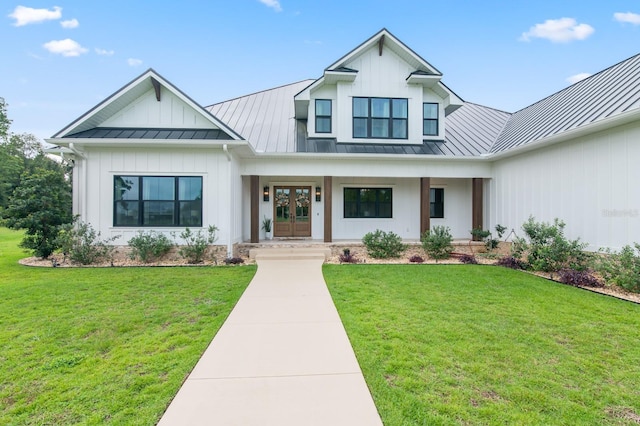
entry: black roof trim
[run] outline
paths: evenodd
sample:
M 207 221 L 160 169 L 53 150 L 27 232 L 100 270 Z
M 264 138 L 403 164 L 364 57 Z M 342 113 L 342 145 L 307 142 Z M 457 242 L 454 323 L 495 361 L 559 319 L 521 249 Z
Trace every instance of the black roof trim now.
M 220 129 L 195 129 L 187 128 L 183 129 L 167 128 L 121 128 L 98 127 L 88 130 L 64 136 L 64 138 L 110 139 L 154 139 L 158 140 L 165 139 L 192 140 L 232 140 L 232 137 Z

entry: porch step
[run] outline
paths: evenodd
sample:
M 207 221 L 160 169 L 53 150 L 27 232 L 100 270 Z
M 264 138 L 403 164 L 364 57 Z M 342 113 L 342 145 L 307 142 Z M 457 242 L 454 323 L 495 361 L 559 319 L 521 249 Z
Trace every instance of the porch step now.
M 249 257 L 256 260 L 265 259 L 287 259 L 287 260 L 316 258 L 320 257 L 324 260 L 327 260 L 331 255 L 331 248 L 313 247 L 305 247 L 293 248 L 289 247 L 285 248 L 281 247 L 275 247 L 273 248 L 257 248 L 249 250 Z

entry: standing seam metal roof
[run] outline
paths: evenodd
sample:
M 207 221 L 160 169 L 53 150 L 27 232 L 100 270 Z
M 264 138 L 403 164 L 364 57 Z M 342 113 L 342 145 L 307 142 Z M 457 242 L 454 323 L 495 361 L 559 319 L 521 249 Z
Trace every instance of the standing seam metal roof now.
M 491 149 L 493 153 L 500 152 L 551 136 L 625 112 L 640 106 L 640 54 L 639 54 L 602 71 L 513 114 Z

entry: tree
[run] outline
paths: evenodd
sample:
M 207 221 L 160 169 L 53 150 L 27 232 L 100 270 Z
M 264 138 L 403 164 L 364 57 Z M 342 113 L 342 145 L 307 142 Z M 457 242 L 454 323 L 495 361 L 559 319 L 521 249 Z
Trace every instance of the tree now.
M 18 134 L 10 132 L 11 121 L 7 116 L 7 106 L 3 98 L 0 98 L 0 217 L 7 206 L 10 198 L 15 189 L 20 186 L 22 177 L 32 174 L 38 168 L 57 171 L 61 170 L 59 164 L 46 156 L 40 142 L 34 135 L 26 133 Z
M 58 170 L 42 168 L 36 168 L 32 173 L 24 174 L 19 185 L 13 192 L 3 213 L 7 226 L 14 229 L 25 229 L 25 235 L 20 246 L 33 251 L 35 255 L 46 259 L 56 248 L 56 242 L 59 226 L 72 221 L 70 183 L 65 177 L 63 168 L 59 165 Z

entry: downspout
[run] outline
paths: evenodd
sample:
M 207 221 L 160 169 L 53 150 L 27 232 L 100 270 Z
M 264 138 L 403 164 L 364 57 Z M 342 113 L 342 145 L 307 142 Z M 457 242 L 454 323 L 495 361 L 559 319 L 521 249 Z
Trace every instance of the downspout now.
M 86 157 L 81 151 L 76 148 L 74 143 L 69 143 L 69 149 L 73 152 L 75 156 L 82 160 L 81 176 L 78 177 L 78 207 L 80 211 L 79 213 L 82 220 L 86 222 L 87 220 L 87 184 Z M 75 179 L 75 176 L 72 177 Z
M 232 233 L 233 217 L 232 210 L 234 209 L 233 198 L 233 190 L 231 182 L 232 175 L 231 168 L 232 157 L 228 149 L 228 145 L 224 143 L 223 149 L 228 161 L 228 176 L 229 204 L 230 208 L 228 211 L 229 214 L 228 225 L 227 255 L 228 258 L 232 257 Z

